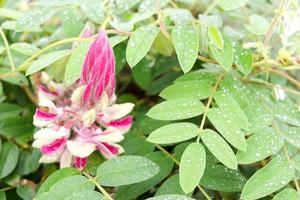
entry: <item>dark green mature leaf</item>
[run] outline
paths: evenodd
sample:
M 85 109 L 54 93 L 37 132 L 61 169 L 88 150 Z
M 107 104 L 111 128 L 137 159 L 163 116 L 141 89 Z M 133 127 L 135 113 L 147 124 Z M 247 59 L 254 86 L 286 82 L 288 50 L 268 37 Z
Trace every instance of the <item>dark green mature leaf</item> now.
M 79 194 L 84 191 L 93 191 L 95 186 L 92 181 L 91 181 L 85 177 L 80 175 L 74 175 L 62 179 L 55 183 L 51 186 L 49 191 L 45 192 L 35 198 L 38 200 L 54 200 L 52 199 L 60 200 L 64 200 L 68 198 L 72 195 Z
M 18 185 L 16 189 L 16 191 L 19 197 L 20 197 L 24 200 L 30 200 L 34 199 L 35 194 L 35 190 L 33 189 L 34 188 L 28 185 Z
M 182 195 L 163 195 L 161 196 L 154 197 L 145 199 L 148 200 L 170 200 L 168 199 L 173 200 L 193 200 L 195 199 Z
M 239 171 L 230 169 L 221 165 L 211 164 L 208 163 L 206 167 L 202 178 L 200 182 L 200 184 L 209 189 L 227 192 L 235 192 L 242 191 L 243 188 L 246 182 L 246 179 Z
M 151 25 L 146 25 L 148 26 L 142 26 L 135 30 L 129 39 L 126 51 L 126 59 L 128 63 L 131 67 L 134 67 L 147 53 L 151 47 L 152 44 L 154 40 L 159 32 L 159 28 L 155 26 Z
M 56 183 L 63 179 L 68 177 L 71 176 L 75 175 L 79 175 L 80 173 L 79 171 L 73 168 L 64 168 L 57 171 L 56 171 L 48 177 L 40 187 L 36 195 L 37 197 L 43 193 L 49 192 L 51 187 Z
M 278 190 L 283 187 L 290 182 L 290 180 L 294 177 L 295 171 L 294 167 L 290 164 L 289 164 L 287 160 L 280 157 L 275 158 L 269 163 L 264 167 L 259 170 L 252 176 L 250 178 L 243 189 L 241 197 L 243 199 L 258 199 L 268 195 Z
M 28 85 L 28 82 L 26 78 L 23 74 L 16 72 L 16 75 L 11 77 L 7 77 L 1 78 L 0 79 L 8 83 L 16 85 Z M 10 73 L 11 71 L 11 69 L 6 67 L 1 67 L 0 70 L 0 74 Z
M 209 44 L 209 47 L 211 52 L 213 56 L 218 62 L 221 67 L 225 70 L 228 71 L 230 70 L 233 63 L 234 55 L 233 48 L 230 41 L 227 39 L 225 39 L 224 42 L 224 48 L 222 49 L 217 48 L 215 45 L 211 44 Z
M 286 199 L 293 200 L 298 200 L 300 199 L 300 195 L 299 194 L 295 189 L 291 188 L 287 188 L 283 190 L 274 196 L 273 200 L 288 200 Z
M 180 185 L 182 189 L 185 193 L 189 193 L 193 191 L 196 188 L 200 181 L 204 171 L 206 163 L 206 155 L 204 147 L 199 143 L 191 143 L 185 150 L 181 158 L 179 169 L 179 177 Z
M 231 115 L 229 114 L 225 111 L 221 109 L 217 108 L 213 108 L 208 111 L 207 117 L 208 115 L 208 118 L 214 126 L 220 133 L 231 145 L 240 150 L 245 151 L 247 146 L 245 138 L 242 132 L 239 128 L 237 124 L 231 119 Z
M 148 180 L 138 183 L 126 186 L 124 186 L 118 187 L 115 199 L 118 200 L 126 200 L 135 198 L 140 195 L 152 188 L 159 183 L 165 178 L 169 175 L 173 168 L 174 164 L 172 160 L 164 154 L 161 152 L 154 152 L 144 156 L 147 158 L 151 160 L 156 163 L 159 167 L 160 170 L 159 173 L 152 178 Z
M 203 142 L 214 156 L 222 163 L 226 166 L 232 169 L 237 169 L 237 161 L 234 153 L 230 147 L 226 142 L 219 134 L 214 131 L 210 129 L 206 129 L 202 132 L 201 133 L 201 139 Z
M 155 196 L 157 196 L 169 194 L 173 194 L 184 195 L 184 193 L 181 188 L 180 185 L 179 180 L 179 176 L 180 175 L 176 174 L 167 179 L 159 188 L 155 194 Z
M 20 113 L 22 109 L 17 105 L 16 104 L 6 103 L 0 103 L 0 121 L 7 118 L 14 117 L 18 116 Z
M 143 156 L 154 151 L 155 145 L 148 142 L 146 140 L 142 135 L 138 135 L 141 133 L 132 133 L 130 132 L 125 135 L 125 139 L 119 144 L 124 148 L 125 152 L 123 153 L 126 155 L 138 155 Z
M 100 165 L 97 170 L 97 179 L 100 184 L 106 186 L 116 186 L 127 185 L 135 183 L 144 181 L 151 178 L 156 175 L 159 171 L 159 167 L 155 163 L 148 159 L 144 157 L 138 156 L 121 156 L 115 159 L 108 160 Z
M 68 61 L 65 71 L 64 81 L 66 84 L 68 86 L 75 82 L 75 81 L 79 79 L 85 58 L 87 53 L 90 46 L 90 42 L 87 42 L 83 43 L 74 50 L 71 55 Z
M 18 164 L 16 168 L 18 175 L 26 175 L 37 170 L 40 165 L 39 160 L 41 156 L 41 155 L 40 151 L 37 149 L 33 149 L 32 152 L 25 151 L 21 151 L 20 154 Z
M 252 55 L 251 50 L 247 49 L 243 49 L 240 45 L 236 44 L 234 44 L 234 63 L 237 67 L 237 69 L 245 75 L 248 75 L 252 70 Z
M 184 73 L 186 73 L 191 70 L 196 60 L 198 55 L 199 43 L 199 35 L 197 27 L 193 25 L 178 25 L 173 28 L 172 33 L 172 40 L 179 62 L 180 66 Z
M 175 123 L 164 126 L 158 129 L 153 132 L 148 136 L 147 141 L 158 144 L 171 144 L 191 139 L 199 135 L 199 129 L 195 124 L 184 122 L 180 122 L 182 123 Z
M 248 164 L 253 163 L 257 161 L 259 161 L 269 156 L 278 152 L 282 147 L 284 142 L 283 141 L 283 137 L 277 133 L 271 128 L 267 128 L 258 132 L 254 133 L 251 137 L 247 139 L 247 150 L 245 151 L 238 151 L 236 157 L 237 155 L 238 163 L 241 164 Z
M 135 81 L 139 87 L 145 90 L 148 88 L 149 88 L 151 81 L 152 77 L 151 70 L 150 61 L 145 59 L 142 59 L 132 70 L 132 74 Z
M 0 200 L 6 200 L 6 196 L 4 191 L 0 191 Z
M 18 161 L 19 151 L 18 147 L 14 144 L 9 142 L 7 142 L 2 145 L 0 157 L 0 178 L 6 177 L 8 175 L 14 170 L 16 166 Z
M 16 29 L 16 31 L 20 32 L 23 31 L 31 31 L 35 28 L 41 25 L 50 19 L 57 11 L 57 9 L 50 9 L 47 7 L 40 7 L 33 9 L 26 13 L 17 20 Z
M 214 95 L 214 99 L 218 106 L 227 113 L 229 113 L 233 115 L 231 116 L 234 121 L 239 127 L 240 129 L 247 130 L 248 130 L 249 123 L 248 125 L 248 119 L 246 115 L 239 105 L 233 97 L 227 93 L 219 91 Z
M 217 48 L 221 50 L 223 50 L 224 44 L 223 38 L 221 34 L 216 27 L 212 26 L 209 26 L 207 32 L 208 36 L 210 40 L 210 44 Z
M 69 55 L 70 54 L 70 50 L 60 50 L 58 51 L 54 51 L 49 53 L 42 56 L 38 59 L 33 62 L 28 68 L 26 72 L 26 76 L 30 75 L 47 67 L 53 63 Z
M 160 94 L 161 97 L 168 100 L 173 99 L 183 98 L 198 99 L 203 99 L 208 98 L 211 92 L 211 86 L 208 84 L 202 81 L 186 81 L 182 82 L 179 82 L 172 85 L 164 89 Z
M 169 100 L 161 103 L 153 107 L 148 111 L 147 115 L 152 118 L 154 119 L 161 120 L 177 120 L 191 118 L 200 115 L 204 112 L 204 106 L 201 102 L 196 99 L 192 99 L 180 98 L 182 99 Z
M 0 122 L 0 135 L 4 136 L 5 137 L 10 138 L 18 136 L 26 135 L 30 135 L 33 133 L 34 129 L 34 127 L 32 123 L 32 118 L 30 117 L 31 118 L 24 116 L 15 116 L 17 117 L 12 117 L 4 119 L 1 121 Z

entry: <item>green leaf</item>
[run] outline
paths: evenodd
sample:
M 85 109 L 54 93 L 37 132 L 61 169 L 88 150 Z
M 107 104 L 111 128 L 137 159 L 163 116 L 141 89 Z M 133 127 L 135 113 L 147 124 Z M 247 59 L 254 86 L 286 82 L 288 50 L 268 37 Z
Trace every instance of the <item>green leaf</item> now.
M 69 196 L 64 199 L 65 200 L 84 200 L 82 199 L 87 200 L 105 200 L 107 199 L 103 197 L 99 192 L 93 191 L 81 191 L 83 192 L 76 193 Z
M 213 108 L 209 110 L 207 114 L 208 118 L 221 135 L 233 146 L 238 149 L 245 151 L 247 146 L 245 138 L 242 131 L 241 131 L 236 123 L 231 119 L 231 115 L 230 115 L 225 111 L 221 109 L 217 108 Z
M 2 145 L 0 157 L 0 178 L 6 177 L 8 175 L 14 170 L 16 166 L 18 161 L 19 151 L 18 147 L 15 144 L 7 142 Z
M 0 200 L 6 200 L 6 196 L 4 191 L 0 191 Z
M 105 18 L 105 11 L 102 4 L 97 1 L 93 1 L 88 3 L 85 3 L 83 0 L 81 4 L 80 2 L 80 7 L 82 11 L 86 16 L 89 19 L 96 23 L 101 24 L 104 22 Z
M 18 185 L 16 189 L 16 191 L 19 197 L 20 197 L 24 200 L 30 200 L 34 199 L 35 195 L 35 191 L 32 186 L 28 185 Z
M 32 55 L 38 51 L 39 51 L 39 48 L 32 44 L 27 43 L 23 42 L 17 42 L 19 43 L 14 43 L 11 45 L 10 46 L 11 50 L 15 51 L 16 52 L 20 53 L 27 56 L 31 56 Z
M 150 85 L 152 77 L 151 70 L 150 61 L 146 59 L 142 59 L 132 70 L 132 74 L 135 81 L 139 87 L 145 90 L 150 87 Z
M 159 32 L 155 40 L 154 39 L 153 47 L 160 53 L 165 56 L 171 56 L 173 54 L 174 50 L 173 44 L 172 43 L 169 38 L 168 38 L 161 32 Z
M 151 160 L 156 163 L 159 167 L 159 173 L 150 179 L 147 180 L 142 182 L 126 186 L 125 186 L 118 187 L 115 200 L 124 200 L 133 199 L 149 190 L 159 183 L 168 176 L 171 172 L 173 168 L 174 164 L 172 160 L 162 152 L 154 152 L 144 156 L 147 158 Z
M 203 142 L 213 155 L 222 163 L 229 168 L 233 169 L 237 169 L 237 161 L 234 153 L 230 147 L 226 142 L 219 134 L 214 131 L 210 129 L 206 129 L 202 132 L 201 133 L 201 138 Z
M 263 17 L 258 15 L 251 15 L 249 19 L 250 20 L 250 24 L 245 24 L 245 28 L 250 32 L 255 35 L 265 35 L 267 31 L 269 26 L 269 22 Z
M 91 181 L 83 176 L 79 175 L 73 175 L 75 176 L 70 176 L 62 179 L 55 183 L 51 186 L 49 192 L 47 192 L 43 193 L 35 198 L 38 200 L 52 200 L 54 199 L 59 200 L 63 200 L 67 199 L 72 195 L 79 194 L 84 191 L 93 191 L 95 186 L 92 181 Z
M 142 26 L 138 28 L 138 29 L 134 31 L 129 40 L 128 43 L 126 50 L 126 59 L 131 68 L 135 66 L 147 53 L 151 47 L 152 44 L 154 40 L 159 32 L 159 28 L 155 26 L 151 25 L 146 25 L 148 26 Z
M 147 141 L 158 144 L 171 144 L 191 139 L 199 135 L 199 128 L 194 124 L 186 122 L 183 122 L 179 123 L 175 123 L 164 126 L 158 129 L 153 132 L 148 136 Z
M 77 80 L 79 79 L 85 58 L 90 46 L 90 42 L 84 42 L 73 51 L 69 59 L 66 67 L 64 80 L 67 86 L 69 86 Z
M 197 70 L 183 75 L 179 77 L 179 78 L 175 80 L 175 83 L 183 82 L 188 81 L 199 81 L 204 82 L 211 85 L 215 84 L 216 80 L 215 75 L 211 73 L 205 72 L 201 70 Z
M 234 122 L 238 125 L 240 129 L 247 130 L 249 125 L 247 116 L 233 97 L 227 93 L 219 91 L 214 95 L 214 99 L 218 106 L 227 113 L 230 114 Z
M 300 199 L 300 195 L 299 194 L 295 189 L 291 188 L 287 188 L 283 190 L 274 196 L 273 200 L 298 200 Z
M 261 160 L 271 155 L 276 153 L 280 150 L 283 145 L 283 137 L 275 132 L 272 128 L 269 127 L 264 129 L 259 132 L 255 133 L 249 138 L 247 140 L 247 150 L 245 151 L 238 151 L 236 156 L 239 164 L 248 164 L 256 162 Z
M 234 44 L 234 63 L 237 67 L 237 69 L 245 75 L 249 75 L 252 70 L 252 66 L 253 62 L 252 57 L 252 53 L 250 49 L 243 49 L 241 45 L 237 44 Z
M 56 171 L 49 176 L 43 183 L 40 187 L 36 195 L 36 197 L 37 197 L 43 193 L 49 192 L 51 187 L 56 183 L 63 179 L 68 177 L 71 176 L 75 175 L 79 175 L 80 173 L 79 171 L 73 168 L 63 168 L 57 171 Z
M 162 195 L 160 196 L 158 196 L 145 199 L 147 200 L 193 200 L 195 199 L 182 195 Z
M 231 42 L 226 39 L 224 42 L 224 47 L 223 49 L 219 49 L 212 44 L 209 44 L 209 47 L 211 52 L 213 56 L 218 62 L 221 67 L 225 70 L 228 71 L 230 70 L 233 63 L 234 55 L 233 48 L 231 44 Z
M 217 28 L 213 26 L 209 26 L 207 31 L 208 37 L 209 37 L 211 46 L 213 46 L 220 50 L 223 50 L 224 44 L 223 38 L 221 33 L 219 32 Z
M 248 0 L 221 0 L 219 4 L 223 10 L 224 9 L 226 11 L 234 10 L 235 9 L 245 6 Z
M 195 99 L 199 99 L 199 100 L 208 98 L 211 92 L 211 86 L 208 84 L 202 81 L 185 81 L 183 82 L 179 82 L 172 85 L 164 89 L 160 94 L 161 97 L 168 100 L 172 99 L 185 98 Z
M 152 118 L 154 119 L 161 120 L 177 120 L 191 118 L 200 115 L 204 112 L 204 105 L 199 101 L 195 99 L 189 99 L 183 98 L 181 99 L 169 100 L 161 103 L 153 107 L 148 111 L 147 115 Z
M 22 12 L 8 8 L 0 8 L 0 17 L 5 18 L 13 19 L 17 19 L 21 17 L 22 16 Z
M 185 193 L 189 193 L 192 192 L 199 183 L 203 174 L 205 168 L 206 162 L 206 155 L 204 147 L 199 143 L 191 143 L 185 150 L 183 154 L 180 162 L 179 171 L 179 177 L 180 185 L 182 189 Z
M 1 135 L 7 138 L 10 138 L 22 135 L 32 135 L 33 131 L 34 131 L 34 127 L 32 123 L 32 118 L 21 116 L 15 116 L 17 117 L 12 117 L 4 119 L 1 121 L 0 122 L 0 135 Z
M 288 184 L 294 176 L 295 170 L 292 165 L 290 165 L 286 159 L 282 159 L 280 156 L 274 159 L 264 167 L 259 170 L 252 176 L 250 178 L 243 189 L 241 196 L 242 199 L 258 199 L 266 196 L 278 190 Z
M 16 75 L 12 77 L 10 77 L 0 78 L 2 80 L 8 83 L 16 85 L 28 85 L 28 81 L 24 75 L 18 72 L 16 72 Z M 6 67 L 1 67 L 0 70 L 0 74 L 10 73 L 11 71 L 11 69 Z
M 20 154 L 18 164 L 15 170 L 17 173 L 17 174 L 21 176 L 30 174 L 32 172 L 36 171 L 40 165 L 39 160 L 41 156 L 41 154 L 39 150 L 37 149 L 33 149 L 32 152 L 25 151 L 21 151 Z
M 298 148 L 300 148 L 300 128 L 298 127 L 288 127 L 286 131 L 283 131 L 285 140 L 292 145 Z
M 144 181 L 151 178 L 156 175 L 159 171 L 159 167 L 155 163 L 148 159 L 144 157 L 138 156 L 121 156 L 116 159 L 112 159 L 105 162 L 98 167 L 97 172 L 97 179 L 101 185 L 108 186 L 116 186 L 127 185 Z
M 233 170 L 221 165 L 211 164 L 208 163 L 205 169 L 204 174 L 200 182 L 200 184 L 209 189 L 216 190 L 216 191 L 233 192 L 237 192 L 242 191 L 247 179 L 240 172 L 236 170 Z
M 275 117 L 281 121 L 282 121 L 295 126 L 300 126 L 300 112 L 296 106 L 294 104 L 285 102 L 279 102 L 274 104 L 274 109 L 272 110 L 274 114 Z
M 16 29 L 17 32 L 30 31 L 35 28 L 41 25 L 50 19 L 57 11 L 57 9 L 50 9 L 47 7 L 38 7 L 29 11 L 23 15 L 17 20 Z
M 38 59 L 33 62 L 28 68 L 26 72 L 26 76 L 30 75 L 36 72 L 41 70 L 46 67 L 47 67 L 53 63 L 69 55 L 70 53 L 70 51 L 68 50 L 60 50 L 58 51 L 54 51 L 49 53 L 42 56 Z
M 117 35 L 116 36 L 110 37 L 109 40 L 110 43 L 112 47 L 113 47 L 124 41 L 128 38 L 127 36 Z
M 9 103 L 0 103 L 0 121 L 2 121 L 2 120 L 7 118 L 14 117 L 18 116 L 22 110 L 18 105 Z
M 62 23 L 62 29 L 65 34 L 66 37 L 77 37 L 83 29 L 84 25 L 83 17 L 81 17 L 79 12 L 75 11 L 77 10 L 73 8 L 67 8 L 62 11 L 60 15 L 61 15 Z
M 181 188 L 179 182 L 179 176 L 180 175 L 176 174 L 167 179 L 159 188 L 155 194 L 155 196 L 165 195 L 167 194 L 171 194 L 184 195 L 184 193 Z
M 196 60 L 198 55 L 199 43 L 199 36 L 198 31 L 196 27 L 192 25 L 178 25 L 173 28 L 172 33 L 172 40 L 179 62 L 180 66 L 184 73 L 186 73 L 191 70 Z

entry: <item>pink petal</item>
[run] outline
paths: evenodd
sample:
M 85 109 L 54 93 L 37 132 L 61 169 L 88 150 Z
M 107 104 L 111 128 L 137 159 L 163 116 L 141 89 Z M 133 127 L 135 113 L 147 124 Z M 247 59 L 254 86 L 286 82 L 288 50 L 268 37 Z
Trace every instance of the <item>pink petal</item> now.
M 109 123 L 109 126 L 112 126 L 119 129 L 124 129 L 128 130 L 131 126 L 133 122 L 133 118 L 132 116 L 128 116 L 128 117 L 121 119 L 113 121 Z
M 82 169 L 86 167 L 87 163 L 87 157 L 85 158 L 75 157 L 74 162 L 74 166 L 78 169 Z
M 50 113 L 46 111 L 42 110 L 38 108 L 37 108 L 34 116 L 37 118 L 45 120 L 54 120 L 56 118 L 57 114 L 53 113 Z
M 66 144 L 67 140 L 65 137 L 63 137 L 58 139 L 57 139 L 53 142 L 47 145 L 42 146 L 41 149 L 41 153 L 44 154 L 49 154 L 54 153 Z
M 58 92 L 50 91 L 46 86 L 42 85 L 40 85 L 38 90 L 40 91 L 38 92 L 46 96 L 51 97 L 56 97 L 60 94 Z
M 124 150 L 120 145 L 109 143 L 111 144 L 105 143 L 101 143 L 101 145 L 97 145 L 98 150 L 101 152 L 101 153 L 106 159 L 110 159 L 115 157 L 119 154 L 125 151 Z

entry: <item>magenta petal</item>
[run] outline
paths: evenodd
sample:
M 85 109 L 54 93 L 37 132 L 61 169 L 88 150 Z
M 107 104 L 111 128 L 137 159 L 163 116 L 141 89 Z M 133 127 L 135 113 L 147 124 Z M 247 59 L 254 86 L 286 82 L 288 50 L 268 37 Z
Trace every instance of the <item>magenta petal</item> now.
M 56 92 L 50 91 L 46 86 L 42 85 L 40 85 L 38 89 L 39 89 L 39 91 L 47 96 L 53 97 L 57 97 L 59 94 Z
M 37 108 L 35 113 L 35 117 L 40 119 L 48 121 L 53 120 L 54 120 L 57 115 L 58 114 L 52 113 L 50 113 L 42 110 L 38 108 Z
M 81 169 L 85 168 L 85 167 L 87 164 L 87 158 L 85 158 L 75 157 L 74 161 L 74 165 L 77 169 Z
M 103 144 L 113 155 L 117 155 L 119 153 L 119 149 L 117 147 L 110 145 L 106 143 L 103 143 Z
M 42 146 L 41 149 L 41 153 L 44 154 L 49 154 L 54 153 L 66 144 L 67 140 L 65 137 L 63 137 L 58 139 L 57 139 L 53 142 L 47 145 Z
M 90 102 L 91 94 L 92 96 L 93 83 L 89 83 L 84 90 L 82 97 L 82 102 L 84 105 L 88 105 Z
M 129 127 L 131 126 L 133 122 L 133 118 L 132 116 L 128 116 L 128 117 L 121 119 L 110 122 L 110 124 L 108 125 L 118 128 Z

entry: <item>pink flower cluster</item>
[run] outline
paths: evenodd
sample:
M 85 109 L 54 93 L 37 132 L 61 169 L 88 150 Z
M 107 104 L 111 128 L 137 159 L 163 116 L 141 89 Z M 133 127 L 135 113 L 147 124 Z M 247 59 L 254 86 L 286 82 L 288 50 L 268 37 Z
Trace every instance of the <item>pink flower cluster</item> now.
M 107 159 L 113 158 L 124 151 L 120 145 L 116 144 L 124 139 L 123 134 L 129 130 L 132 124 L 133 120 L 132 116 L 126 116 L 135 106 L 131 103 L 116 104 L 115 87 L 116 83 L 115 78 L 115 60 L 113 51 L 105 31 L 100 31 L 95 41 L 92 43 L 85 59 L 80 79 L 70 87 L 66 87 L 51 80 L 45 72 L 42 72 L 41 79 L 41 84 L 38 89 L 39 104 L 40 108 L 37 108 L 34 117 L 34 125 L 41 128 L 34 135 L 33 147 L 39 148 L 42 154 L 40 162 L 45 163 L 60 162 L 60 167 L 74 166 L 81 169 L 86 166 L 88 156 L 97 150 Z

